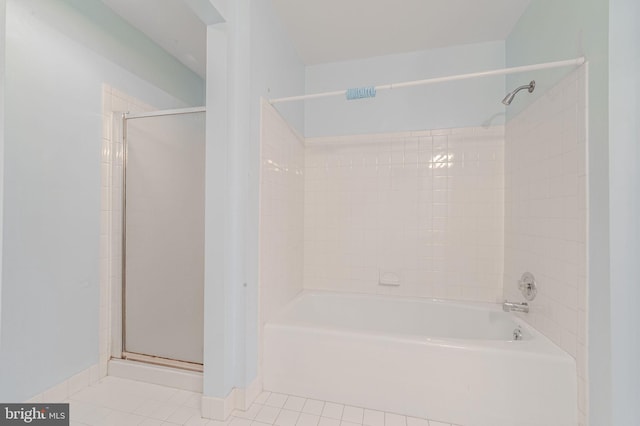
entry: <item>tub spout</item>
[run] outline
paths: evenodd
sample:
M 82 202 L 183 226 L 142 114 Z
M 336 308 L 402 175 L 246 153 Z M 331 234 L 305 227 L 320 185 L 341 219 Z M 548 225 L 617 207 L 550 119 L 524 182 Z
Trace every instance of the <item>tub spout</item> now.
M 505 300 L 502 306 L 504 311 L 507 312 L 513 311 L 516 312 L 528 313 L 529 311 L 529 307 L 528 303 L 524 302 L 525 303 L 516 303 Z

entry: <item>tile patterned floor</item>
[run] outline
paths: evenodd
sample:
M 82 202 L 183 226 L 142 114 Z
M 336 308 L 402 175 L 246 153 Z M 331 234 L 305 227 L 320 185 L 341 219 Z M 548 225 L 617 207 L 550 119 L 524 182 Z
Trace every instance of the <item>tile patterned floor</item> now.
M 458 426 L 436 421 L 405 416 L 392 413 L 372 410 L 340 404 L 268 392 L 263 392 L 247 411 L 233 411 L 229 426 L 368 426 Z
M 177 425 L 196 426 L 403 426 L 455 426 L 450 424 L 339 404 L 268 392 L 263 392 L 247 411 L 234 411 L 229 419 L 225 422 L 204 419 L 200 417 L 201 394 L 114 377 L 106 377 L 96 384 L 71 395 L 66 402 L 70 402 L 71 426 L 127 426 L 131 425 L 150 426 L 173 426 Z
M 66 401 L 70 403 L 71 426 L 87 425 L 92 426 L 120 426 L 139 425 L 143 426 L 176 425 L 203 425 L 220 426 L 220 422 L 213 422 L 200 418 L 201 394 L 109 376 L 101 380 L 97 384 L 88 387 L 74 394 Z

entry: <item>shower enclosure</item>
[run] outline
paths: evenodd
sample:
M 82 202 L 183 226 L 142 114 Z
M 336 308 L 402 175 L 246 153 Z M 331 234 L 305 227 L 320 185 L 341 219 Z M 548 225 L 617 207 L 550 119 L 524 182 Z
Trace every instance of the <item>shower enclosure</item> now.
M 204 222 L 205 132 L 205 116 L 203 107 L 138 114 L 125 114 L 123 118 L 124 153 L 122 243 L 122 358 L 202 371 L 203 351 Z

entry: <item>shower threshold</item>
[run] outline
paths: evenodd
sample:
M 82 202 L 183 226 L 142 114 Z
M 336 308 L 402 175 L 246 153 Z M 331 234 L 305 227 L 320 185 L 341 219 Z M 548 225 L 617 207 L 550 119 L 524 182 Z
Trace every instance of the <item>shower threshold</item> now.
M 184 390 L 194 392 L 202 392 L 203 382 L 203 374 L 200 372 L 145 362 L 136 361 L 129 359 L 112 358 L 108 363 L 108 375 L 127 379 L 160 385 Z
M 122 358 L 128 360 L 163 366 L 198 372 L 203 372 L 203 366 L 202 364 L 172 359 L 149 355 L 130 352 L 122 352 Z

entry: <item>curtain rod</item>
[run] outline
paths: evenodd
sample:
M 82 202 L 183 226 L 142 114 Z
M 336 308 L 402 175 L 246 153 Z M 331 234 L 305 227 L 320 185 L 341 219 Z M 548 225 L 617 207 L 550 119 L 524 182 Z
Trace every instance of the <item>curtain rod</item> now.
M 154 111 L 150 112 L 136 113 L 125 113 L 124 118 L 127 119 L 131 119 L 153 117 L 172 115 L 187 114 L 193 113 L 206 112 L 206 107 L 204 106 L 202 107 L 194 107 L 174 109 L 162 110 Z
M 579 66 L 585 63 L 585 57 L 580 57 L 574 59 L 521 66 L 493 70 L 481 72 L 464 74 L 441 77 L 419 80 L 375 86 L 376 91 L 410 87 L 453 81 L 490 76 L 503 75 L 553 68 L 572 66 L 572 65 Z M 272 99 L 268 100 L 270 104 L 329 97 L 338 96 L 346 96 L 347 90 L 334 91 Z

